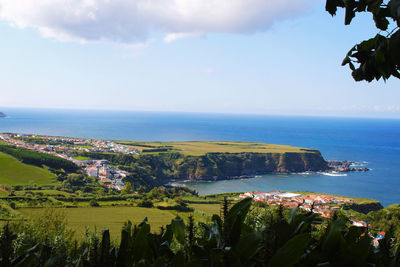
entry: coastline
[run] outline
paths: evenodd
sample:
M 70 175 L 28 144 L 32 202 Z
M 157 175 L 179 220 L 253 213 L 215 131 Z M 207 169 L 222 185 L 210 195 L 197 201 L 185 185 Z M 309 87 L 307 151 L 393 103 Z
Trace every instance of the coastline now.
M 228 117 L 218 115 L 212 116 L 196 116 L 177 114 L 156 114 L 128 112 L 107 113 L 94 111 L 87 115 L 76 112 L 54 112 L 50 110 L 27 110 L 17 109 L 13 110 L 3 109 L 10 117 L 6 120 L 2 120 L 0 127 L 2 132 L 25 132 L 47 134 L 58 136 L 77 136 L 115 140 L 142 140 L 146 141 L 155 140 L 164 141 L 171 140 L 175 141 L 192 140 L 234 140 L 286 144 L 303 147 L 314 147 L 319 149 L 326 159 L 346 159 L 357 162 L 368 161 L 368 167 L 374 171 L 364 173 L 352 172 L 343 177 L 314 174 L 310 175 L 279 175 L 266 179 L 260 178 L 267 188 L 272 188 L 292 190 L 328 191 L 335 194 L 350 195 L 354 192 L 358 196 L 365 196 L 380 200 L 385 206 L 400 202 L 396 189 L 400 187 L 400 169 L 390 166 L 396 166 L 400 159 L 398 151 L 400 144 L 396 137 L 400 132 L 400 121 L 392 120 L 326 118 L 282 117 L 257 117 L 249 116 L 245 118 L 232 116 Z M 230 191 L 242 187 L 250 188 L 248 185 L 237 185 L 236 180 L 230 180 L 229 184 L 223 184 Z M 255 183 L 258 179 L 245 180 L 249 184 Z M 91 119 L 92 127 L 87 127 L 87 119 Z M 65 123 L 70 127 L 64 128 Z

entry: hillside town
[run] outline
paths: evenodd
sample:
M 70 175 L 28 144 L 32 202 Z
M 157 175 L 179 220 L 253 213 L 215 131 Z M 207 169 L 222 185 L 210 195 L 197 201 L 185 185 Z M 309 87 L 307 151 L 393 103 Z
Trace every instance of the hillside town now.
M 339 197 L 332 196 L 323 194 L 324 195 L 313 195 L 315 194 L 304 195 L 296 193 L 274 191 L 266 192 L 258 191 L 256 192 L 250 192 L 244 193 L 239 195 L 239 199 L 250 197 L 257 201 L 264 202 L 270 205 L 281 205 L 290 208 L 294 208 L 298 207 L 304 210 L 309 211 L 320 214 L 323 218 L 331 218 L 335 210 L 339 210 L 342 205 L 349 203 L 351 203 L 355 200 L 349 198 Z
M 17 147 L 23 148 L 52 155 L 71 161 L 82 168 L 87 175 L 91 177 L 97 177 L 106 187 L 118 190 L 124 189 L 123 178 L 129 175 L 128 171 L 121 170 L 117 167 L 111 166 L 107 160 L 89 159 L 83 159 L 79 157 L 75 157 L 73 152 L 77 151 L 90 152 L 117 153 L 130 154 L 139 154 L 138 150 L 111 141 L 95 139 L 87 139 L 63 137 L 40 136 L 29 134 L 22 134 L 0 133 L 0 140 Z
M 274 191 L 267 192 L 258 191 L 254 192 L 248 192 L 240 194 L 236 200 L 252 197 L 257 202 L 263 202 L 269 205 L 280 205 L 292 209 L 298 207 L 306 211 L 310 211 L 314 213 L 320 214 L 321 217 L 326 218 L 331 218 L 335 211 L 339 209 L 344 205 L 354 203 L 354 200 L 350 198 L 335 196 L 324 194 L 311 194 L 303 195 L 298 193 Z M 358 227 L 371 227 L 368 223 L 354 218 L 350 218 L 352 225 Z M 385 232 L 380 232 L 375 236 L 371 236 L 373 240 L 373 244 L 375 247 L 379 246 L 379 241 L 385 237 Z

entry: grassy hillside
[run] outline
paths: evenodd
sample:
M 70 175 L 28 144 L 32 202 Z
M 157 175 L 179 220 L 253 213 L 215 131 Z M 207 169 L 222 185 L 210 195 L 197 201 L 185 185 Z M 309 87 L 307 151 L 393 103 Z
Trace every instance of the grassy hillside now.
M 20 161 L 11 156 L 4 153 L 0 152 L 0 184 L 14 185 L 34 183 L 40 185 L 53 183 L 56 176 L 45 169 L 34 166 L 21 163 Z
M 234 142 L 202 141 L 174 142 L 140 142 L 118 141 L 118 143 L 124 144 L 135 148 L 141 151 L 145 154 L 148 153 L 171 152 L 179 152 L 185 155 L 198 156 L 204 155 L 207 153 L 241 153 L 245 152 L 262 153 L 280 153 L 291 152 L 304 153 L 309 152 L 313 153 L 318 151 L 314 150 L 284 145 L 279 145 L 260 143 Z

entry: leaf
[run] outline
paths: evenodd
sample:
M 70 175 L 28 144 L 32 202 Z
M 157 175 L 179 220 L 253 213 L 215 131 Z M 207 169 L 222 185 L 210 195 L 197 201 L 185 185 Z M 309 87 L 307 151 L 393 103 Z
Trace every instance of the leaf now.
M 130 258 L 132 246 L 132 241 L 129 231 L 128 233 L 128 229 L 124 228 L 121 233 L 121 241 L 120 246 L 118 252 L 117 261 L 117 265 L 122 266 L 127 263 L 130 262 Z
M 15 262 L 14 261 L 12 266 L 19 266 L 23 267 L 28 266 L 35 266 L 38 260 L 34 253 L 28 253 L 21 259 L 20 260 L 20 261 Z
M 344 226 L 345 226 L 345 222 L 341 220 L 335 220 L 329 225 L 328 230 L 326 234 L 325 239 L 322 244 L 322 250 L 331 255 L 335 255 L 334 254 L 341 246 L 345 244 L 345 241 L 341 232 Z
M 349 56 L 346 56 L 343 60 L 341 65 L 344 66 L 347 64 L 348 64 L 352 61 L 351 60 Z
M 386 31 L 388 28 L 389 22 L 387 18 L 383 15 L 378 12 L 373 14 L 373 18 L 375 22 L 376 27 L 381 30 Z
M 240 257 L 241 258 L 247 261 L 247 260 L 251 259 L 254 255 L 256 255 L 261 248 L 260 244 L 262 240 L 262 236 L 260 232 L 254 232 L 240 239 L 235 249 L 237 253 Z
M 389 42 L 388 48 L 390 56 L 392 60 L 395 64 L 400 65 L 400 30 L 398 30 L 390 37 Z
M 133 245 L 133 253 L 135 260 L 142 259 L 146 259 L 148 258 L 145 258 L 150 256 L 151 250 L 149 245 L 150 237 L 149 239 L 150 229 L 150 225 L 145 222 L 142 222 L 139 227 L 138 225 L 137 231 Z M 127 266 L 131 266 L 131 262 L 130 264 L 129 262 L 124 265 Z
M 177 218 L 172 220 L 172 230 L 175 237 L 179 243 L 184 244 L 185 242 L 185 226 L 183 220 L 179 218 Z
M 345 11 L 345 25 L 349 25 L 354 17 L 355 17 L 355 1 L 353 0 L 349 0 L 345 1 L 345 3 L 346 8 Z
M 392 0 L 390 1 L 389 2 L 387 6 L 390 11 L 391 17 L 398 21 L 400 20 L 400 0 Z
M 110 257 L 109 258 L 110 244 L 110 234 L 108 229 L 102 231 L 101 252 L 100 250 L 100 262 L 102 266 L 108 266 Z
M 296 216 L 299 209 L 298 207 L 294 208 L 293 208 L 290 213 L 288 222 L 289 224 L 293 223 L 293 220 L 294 222 Z
M 325 9 L 330 15 L 335 16 L 337 11 L 337 7 L 336 2 L 338 1 L 334 0 L 327 0 L 326 2 Z
M 173 238 L 173 233 L 171 224 L 168 224 L 166 227 L 166 229 L 162 237 L 162 241 L 165 242 L 171 243 Z
M 357 6 L 356 11 L 359 12 L 365 12 L 366 10 L 367 4 L 367 0 L 359 0 L 357 4 Z
M 288 241 L 280 248 L 278 250 L 272 258 L 268 264 L 268 266 L 277 266 L 279 267 L 292 266 L 299 262 L 306 249 L 309 245 L 311 238 L 310 234 L 306 233 L 305 234 L 301 234 L 294 237 Z
M 225 223 L 225 227 L 231 228 L 236 220 L 238 218 L 239 218 L 243 221 L 245 216 L 246 216 L 252 204 L 253 200 L 252 198 L 246 198 L 235 204 L 229 211 L 227 215 Z

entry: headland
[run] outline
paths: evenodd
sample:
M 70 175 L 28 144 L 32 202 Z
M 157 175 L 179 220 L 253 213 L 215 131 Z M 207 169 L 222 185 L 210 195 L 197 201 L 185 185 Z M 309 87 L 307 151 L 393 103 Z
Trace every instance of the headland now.
M 281 173 L 354 171 L 358 168 L 342 168 L 349 165 L 348 161 L 330 163 L 324 159 L 319 150 L 306 148 L 262 143 L 215 141 L 159 142 L 114 141 L 65 137 L 43 136 L 28 134 L 2 133 L 0 138 L 6 143 L 0 146 L 0 151 L 16 156 L 21 156 L 21 149 L 47 154 L 60 160 L 47 160 L 53 164 L 52 168 L 57 167 L 54 162 L 70 169 L 81 168 L 89 177 L 96 177 L 109 188 L 120 190 L 124 190 L 124 180 L 139 186 L 151 188 L 167 184 L 173 181 L 211 181 L 244 178 L 248 178 L 258 174 Z

